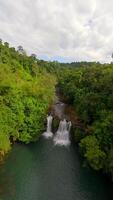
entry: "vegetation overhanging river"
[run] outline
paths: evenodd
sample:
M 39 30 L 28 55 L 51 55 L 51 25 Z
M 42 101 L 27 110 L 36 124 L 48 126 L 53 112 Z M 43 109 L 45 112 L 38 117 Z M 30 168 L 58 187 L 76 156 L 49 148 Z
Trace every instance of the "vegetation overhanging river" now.
M 36 143 L 32 143 L 28 145 L 20 144 L 15 144 L 12 150 L 7 157 L 4 163 L 0 167 L 0 200 L 113 200 L 113 195 L 112 186 L 106 178 L 90 169 L 83 167 L 79 156 L 77 147 L 73 143 L 68 147 L 59 146 L 55 146 L 52 139 L 46 139 L 42 136 Z M 53 107 L 55 113 L 59 118 L 64 112 L 64 105 L 62 102 L 57 102 Z

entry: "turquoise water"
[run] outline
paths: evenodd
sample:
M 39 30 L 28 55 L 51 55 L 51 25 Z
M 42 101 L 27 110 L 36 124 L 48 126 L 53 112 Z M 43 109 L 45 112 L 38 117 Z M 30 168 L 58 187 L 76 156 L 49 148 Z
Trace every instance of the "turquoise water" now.
M 0 166 L 0 200 L 112 200 L 113 194 L 113 188 L 111 184 L 102 176 L 93 171 L 86 168 L 83 168 L 76 147 L 72 145 L 68 148 L 55 146 L 54 145 L 52 140 L 48 140 L 41 138 L 38 142 L 28 145 L 16 144 L 8 155 L 6 160 L 4 164 Z

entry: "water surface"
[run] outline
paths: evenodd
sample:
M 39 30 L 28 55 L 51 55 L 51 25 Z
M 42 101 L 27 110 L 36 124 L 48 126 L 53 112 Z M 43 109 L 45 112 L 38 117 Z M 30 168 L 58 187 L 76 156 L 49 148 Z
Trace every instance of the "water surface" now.
M 47 140 L 42 137 L 38 142 L 29 145 L 25 145 L 17 144 L 13 147 L 12 152 L 8 156 L 4 164 L 0 168 L 0 200 L 112 200 L 113 193 L 112 190 L 112 185 L 102 176 L 91 170 L 82 167 L 82 163 L 80 162 L 80 158 L 76 148 L 73 144 L 69 148 L 64 147 L 54 146 L 52 139 Z

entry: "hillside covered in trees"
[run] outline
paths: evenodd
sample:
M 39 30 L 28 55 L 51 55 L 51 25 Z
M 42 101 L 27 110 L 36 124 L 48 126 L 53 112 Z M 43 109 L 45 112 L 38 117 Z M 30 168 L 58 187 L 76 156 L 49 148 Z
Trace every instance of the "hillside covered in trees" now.
M 74 135 L 75 139 L 79 144 L 81 154 L 85 157 L 85 163 L 91 167 L 96 170 L 101 170 L 106 173 L 107 173 L 113 177 L 113 64 L 104 64 L 104 65 L 97 63 L 96 65 L 92 63 L 91 67 L 82 67 L 71 69 L 64 70 L 64 72 L 59 78 L 59 87 L 64 95 L 68 101 L 68 103 L 72 104 L 78 115 L 82 123 L 84 128 L 76 128 L 74 131 Z
M 0 159 L 9 151 L 11 147 L 11 143 L 15 141 L 21 141 L 25 143 L 29 143 L 29 142 L 37 140 L 41 133 L 44 127 L 44 122 L 47 112 L 48 108 L 52 102 L 54 98 L 55 87 L 56 81 L 54 76 L 47 73 L 46 70 L 42 70 L 38 64 L 37 65 L 37 60 L 34 54 L 30 56 L 27 56 L 21 45 L 16 52 L 15 48 L 10 48 L 8 43 L 6 41 L 4 44 L 0 40 Z

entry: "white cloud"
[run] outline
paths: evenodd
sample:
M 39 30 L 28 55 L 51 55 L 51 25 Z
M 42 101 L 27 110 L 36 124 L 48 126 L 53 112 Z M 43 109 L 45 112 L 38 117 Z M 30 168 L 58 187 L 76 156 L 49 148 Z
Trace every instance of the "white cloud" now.
M 113 11 L 112 13 L 113 5 L 113 1 L 111 0 L 58 0 L 21 0 L 17 1 L 11 0 L 0 0 L 0 36 L 4 41 L 8 41 L 11 45 L 15 46 L 22 45 L 30 53 L 36 53 L 38 57 L 42 57 L 46 56 L 52 59 L 53 57 L 57 58 L 61 57 L 69 61 L 79 61 L 84 60 L 91 61 L 110 62 L 111 60 L 110 56 L 113 51 Z

